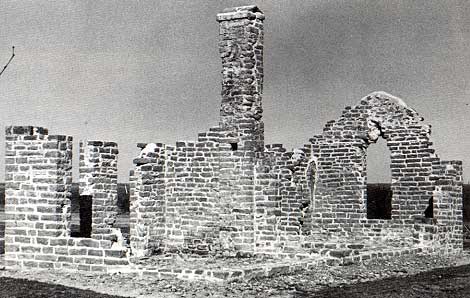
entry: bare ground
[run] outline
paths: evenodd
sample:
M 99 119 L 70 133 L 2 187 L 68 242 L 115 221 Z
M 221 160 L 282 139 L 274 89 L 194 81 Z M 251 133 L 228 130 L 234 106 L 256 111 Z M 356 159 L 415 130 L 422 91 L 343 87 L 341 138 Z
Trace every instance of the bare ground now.
M 463 265 L 465 266 L 441 268 L 411 276 L 389 278 L 382 280 L 368 282 L 322 290 L 318 292 L 312 292 L 307 289 L 303 291 L 299 291 L 295 297 L 316 297 L 320 298 L 339 297 L 344 297 L 357 298 L 361 297 L 394 298 L 420 298 L 424 297 L 447 298 L 470 297 L 470 265 Z
M 81 274 L 59 271 L 20 271 L 6 270 L 0 271 L 0 297 L 140 297 L 338 297 L 391 297 L 395 298 L 408 297 L 470 297 L 470 255 L 466 253 L 459 256 L 450 257 L 426 256 L 409 256 L 386 260 L 372 260 L 366 263 L 332 267 L 320 266 L 312 270 L 285 276 L 277 276 L 243 282 L 215 283 L 200 281 L 163 280 L 152 277 L 142 277 L 135 274 Z

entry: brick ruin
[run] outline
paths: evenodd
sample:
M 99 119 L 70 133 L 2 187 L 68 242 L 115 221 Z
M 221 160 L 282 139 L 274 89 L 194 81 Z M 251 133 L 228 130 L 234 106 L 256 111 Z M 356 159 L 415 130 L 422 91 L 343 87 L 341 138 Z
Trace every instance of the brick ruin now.
M 109 271 L 124 267 L 131 268 L 134 259 L 168 252 L 229 257 L 270 256 L 274 258 L 327 258 L 346 262 L 375 257 L 391 257 L 404 253 L 459 253 L 462 249 L 462 163 L 458 161 L 442 161 L 434 152 L 430 138 L 430 128 L 416 112 L 399 99 L 383 92 L 375 92 L 361 99 L 356 106 L 345 108 L 340 118 L 326 123 L 322 133 L 314 136 L 301 148 L 289 152 L 279 144 L 265 144 L 261 102 L 263 89 L 263 13 L 254 5 L 223 10 L 217 17 L 220 27 L 219 51 L 222 62 L 222 96 L 219 124 L 202 133 L 193 142 L 176 142 L 176 146 L 159 143 L 137 144 L 141 150 L 130 176 L 130 234 L 128 240 L 116 226 L 117 204 L 117 144 L 113 142 L 92 141 L 80 142 L 80 193 L 83 200 L 91 201 L 88 227 L 82 222 L 80 235 L 72 235 L 70 228 L 71 216 L 70 192 L 72 181 L 72 136 L 50 135 L 45 128 L 26 126 L 10 126 L 6 130 L 5 264 L 9 267 Z M 367 148 L 379 138 L 385 139 L 391 156 L 391 189 L 390 214 L 385 218 L 369 218 L 367 210 Z

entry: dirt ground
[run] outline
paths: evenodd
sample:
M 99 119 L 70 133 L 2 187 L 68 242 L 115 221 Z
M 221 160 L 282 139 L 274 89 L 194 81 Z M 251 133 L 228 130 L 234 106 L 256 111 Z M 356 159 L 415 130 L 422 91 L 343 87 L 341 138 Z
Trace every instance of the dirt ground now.
M 322 290 L 318 292 L 312 292 L 307 289 L 298 292 L 294 297 L 316 297 L 320 298 L 339 297 L 360 298 L 358 297 L 403 298 L 420 298 L 424 297 L 447 298 L 470 297 L 470 265 L 455 267 L 441 268 L 411 276 L 390 278 L 382 280 L 368 282 L 345 286 Z
M 57 271 L 22 271 L 4 270 L 0 271 L 0 297 L 116 297 L 284 297 L 384 297 L 388 298 L 417 297 L 470 297 L 470 255 L 466 253 L 457 257 L 421 256 L 409 256 L 386 260 L 374 260 L 364 263 L 332 267 L 320 266 L 312 270 L 299 272 L 288 276 L 276 276 L 269 278 L 227 283 L 213 283 L 202 281 L 165 280 L 139 276 L 135 274 L 81 274 Z
M 50 284 L 34 281 L 23 279 L 18 279 L 3 277 L 0 280 L 0 298 L 23 298 L 36 297 L 47 298 L 52 297 L 63 298 L 67 297 L 100 298 L 106 298 L 119 297 L 102 294 L 87 290 L 82 290 L 71 287 L 67 287 L 60 285 Z

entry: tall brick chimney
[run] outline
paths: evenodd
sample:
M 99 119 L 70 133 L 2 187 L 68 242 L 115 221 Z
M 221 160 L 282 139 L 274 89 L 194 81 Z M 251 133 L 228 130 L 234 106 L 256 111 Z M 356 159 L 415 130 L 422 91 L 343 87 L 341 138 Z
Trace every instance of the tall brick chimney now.
M 261 104 L 263 84 L 263 26 L 264 14 L 255 6 L 245 6 L 226 9 L 217 15 L 217 20 L 220 25 L 220 33 L 219 50 L 222 61 L 222 99 L 220 113 L 220 126 L 227 130 L 227 142 L 236 143 L 238 148 L 246 150 L 262 151 L 264 146 L 264 127 L 261 120 L 262 114 L 262 108 Z

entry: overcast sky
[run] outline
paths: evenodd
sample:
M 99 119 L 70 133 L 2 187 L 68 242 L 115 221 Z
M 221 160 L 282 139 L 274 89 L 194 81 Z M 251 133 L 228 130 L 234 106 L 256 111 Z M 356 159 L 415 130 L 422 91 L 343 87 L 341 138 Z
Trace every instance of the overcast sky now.
M 263 101 L 266 143 L 284 143 L 288 149 L 303 145 L 312 135 L 320 133 L 326 121 L 338 118 L 346 105 L 353 105 L 370 92 L 382 90 L 402 98 L 432 125 L 434 145 L 441 158 L 464 160 L 464 172 L 470 163 L 470 86 L 470 1 L 333 1 L 173 1 L 15 1 L 1 0 L 0 5 L 0 64 L 5 64 L 11 53 L 11 46 L 15 44 L 17 56 L 0 79 L 1 114 L 0 125 L 34 125 L 48 127 L 51 134 L 74 135 L 76 147 L 80 138 L 117 141 L 121 149 L 119 181 L 127 181 L 132 159 L 138 152 L 135 146 L 136 142 L 162 142 L 173 144 L 178 140 L 194 140 L 199 132 L 217 124 L 220 98 L 221 64 L 217 48 L 218 28 L 215 15 L 225 7 L 255 4 L 265 13 L 265 80 Z M 389 178 L 389 170 L 385 168 L 389 157 L 380 144 L 370 147 L 369 181 L 375 182 Z M 0 177 L 3 181 L 3 151 Z M 470 176 L 465 172 L 465 182 Z M 0 138 L 5 138 L 1 129 Z

